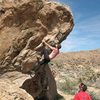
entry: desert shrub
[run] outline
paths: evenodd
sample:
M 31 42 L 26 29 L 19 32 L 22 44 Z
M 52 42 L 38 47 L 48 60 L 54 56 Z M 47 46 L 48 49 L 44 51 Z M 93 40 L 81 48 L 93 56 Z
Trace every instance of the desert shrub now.
M 57 68 L 63 68 L 64 64 L 63 66 L 63 63 L 56 63 Z
M 73 94 L 71 95 L 75 94 L 76 90 L 75 85 L 76 87 L 76 83 L 71 81 L 72 80 L 66 79 L 65 82 L 61 83 L 60 82 L 60 87 L 59 87 L 61 91 L 63 91 L 64 93 Z
M 59 69 L 63 68 L 64 64 L 64 61 L 62 60 L 54 60 L 50 63 L 53 63 L 55 67 Z
M 100 100 L 100 96 L 98 92 L 98 94 L 94 92 L 90 92 L 90 97 L 91 95 L 92 100 Z

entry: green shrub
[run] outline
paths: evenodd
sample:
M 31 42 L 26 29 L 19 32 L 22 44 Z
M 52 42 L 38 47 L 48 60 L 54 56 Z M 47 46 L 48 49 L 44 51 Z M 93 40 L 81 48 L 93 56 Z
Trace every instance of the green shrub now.
M 61 83 L 60 86 L 61 91 L 63 91 L 65 93 L 71 94 L 75 94 L 76 88 L 75 87 L 76 83 L 71 81 L 67 79 L 66 78 L 65 82 Z
M 95 93 L 96 92 L 90 92 L 90 97 L 91 95 L 92 100 L 100 100 L 100 95 Z

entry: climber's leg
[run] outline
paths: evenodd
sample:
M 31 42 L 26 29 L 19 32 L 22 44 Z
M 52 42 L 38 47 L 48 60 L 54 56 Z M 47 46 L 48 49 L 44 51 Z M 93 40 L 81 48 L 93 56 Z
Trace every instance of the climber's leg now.
M 41 65 L 49 62 L 50 62 L 48 50 L 46 48 L 43 53 L 44 55 L 44 59 L 38 63 Z
M 37 62 L 37 66 L 35 68 L 31 69 L 36 72 L 37 71 L 41 68 L 40 66 L 44 64 L 47 64 L 49 62 L 50 62 L 48 50 L 46 48 L 43 52 L 44 56 L 45 57 L 41 60 L 38 59 Z M 33 64 L 33 66 L 34 66 L 34 65 Z M 46 65 L 44 65 L 44 66 L 45 66 Z
M 39 62 L 39 58 L 37 56 L 37 62 L 34 64 L 33 62 L 31 69 L 26 73 L 29 74 L 32 78 L 33 76 L 34 75 L 36 71 L 38 71 L 40 67 L 38 66 L 40 66 Z

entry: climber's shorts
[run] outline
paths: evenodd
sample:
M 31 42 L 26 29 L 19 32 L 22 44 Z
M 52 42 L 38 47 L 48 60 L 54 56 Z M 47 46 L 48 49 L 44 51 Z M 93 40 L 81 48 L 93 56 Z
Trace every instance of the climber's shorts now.
M 44 63 L 49 63 L 50 61 L 49 57 L 44 59 Z
M 45 64 L 50 62 L 50 61 L 49 57 L 44 58 L 41 62 L 39 62 L 40 65 Z

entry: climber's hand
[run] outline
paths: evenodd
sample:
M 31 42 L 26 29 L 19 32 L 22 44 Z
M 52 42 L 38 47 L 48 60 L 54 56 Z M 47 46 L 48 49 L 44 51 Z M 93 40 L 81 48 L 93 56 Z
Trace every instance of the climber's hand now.
M 42 39 L 42 44 L 45 45 L 45 41 L 43 40 Z
M 45 40 L 42 40 L 43 45 L 45 42 Z
M 42 40 L 42 43 L 44 43 L 44 40 Z

